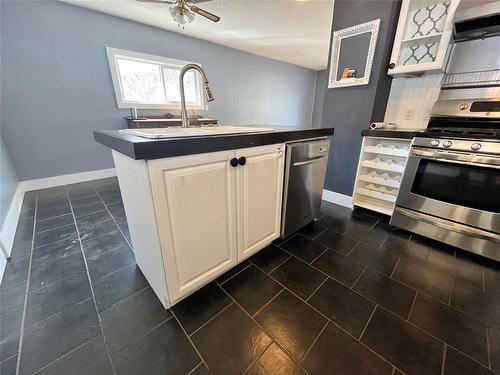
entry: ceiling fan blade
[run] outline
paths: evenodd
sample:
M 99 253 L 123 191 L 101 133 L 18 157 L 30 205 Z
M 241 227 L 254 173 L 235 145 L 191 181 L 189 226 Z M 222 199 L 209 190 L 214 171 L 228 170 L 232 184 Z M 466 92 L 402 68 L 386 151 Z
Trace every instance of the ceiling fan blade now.
M 191 11 L 200 15 L 214 22 L 218 22 L 220 21 L 220 17 L 214 14 L 207 11 L 196 6 L 192 5 L 189 4 L 188 6 Z

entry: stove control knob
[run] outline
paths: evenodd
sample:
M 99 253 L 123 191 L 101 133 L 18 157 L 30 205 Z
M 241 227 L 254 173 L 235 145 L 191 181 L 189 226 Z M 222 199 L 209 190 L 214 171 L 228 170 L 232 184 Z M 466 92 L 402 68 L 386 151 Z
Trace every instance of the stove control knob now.
M 477 150 L 481 149 L 482 145 L 479 143 L 474 143 L 471 145 L 471 149 L 474 151 L 479 151 Z
M 434 141 L 433 139 L 430 143 L 431 146 L 435 147 L 439 146 L 440 143 L 439 140 L 434 139 Z
M 448 148 L 452 146 L 452 142 L 450 141 L 445 141 L 444 143 L 443 141 L 443 146 L 446 148 Z

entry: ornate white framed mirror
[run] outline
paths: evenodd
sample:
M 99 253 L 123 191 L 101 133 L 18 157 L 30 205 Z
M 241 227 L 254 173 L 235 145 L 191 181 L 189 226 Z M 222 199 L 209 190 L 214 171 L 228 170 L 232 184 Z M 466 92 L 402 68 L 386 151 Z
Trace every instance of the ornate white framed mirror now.
M 332 39 L 328 88 L 335 88 L 351 86 L 365 85 L 369 82 L 377 40 L 380 23 L 380 19 L 375 20 L 340 30 L 334 31 Z

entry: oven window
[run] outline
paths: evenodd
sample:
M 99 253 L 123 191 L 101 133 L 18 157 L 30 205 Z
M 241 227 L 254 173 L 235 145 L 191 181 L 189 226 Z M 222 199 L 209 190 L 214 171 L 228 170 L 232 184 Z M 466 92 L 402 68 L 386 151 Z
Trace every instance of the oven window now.
M 411 190 L 411 192 L 422 196 L 457 205 L 498 213 L 500 212 L 500 169 L 490 168 L 427 160 L 423 159 L 419 163 L 414 181 Z

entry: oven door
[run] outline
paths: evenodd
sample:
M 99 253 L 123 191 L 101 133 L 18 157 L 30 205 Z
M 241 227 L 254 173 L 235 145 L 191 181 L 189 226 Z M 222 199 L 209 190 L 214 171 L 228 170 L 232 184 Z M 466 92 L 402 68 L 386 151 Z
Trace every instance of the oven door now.
M 460 152 L 413 147 L 408 160 L 396 204 L 397 206 L 424 213 L 496 233 L 500 233 L 500 157 Z

